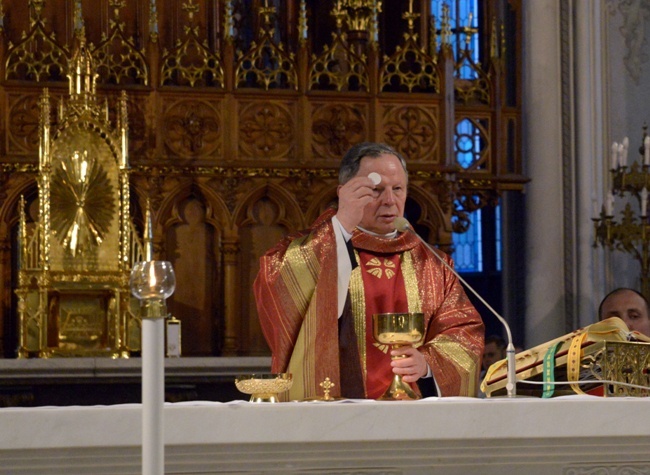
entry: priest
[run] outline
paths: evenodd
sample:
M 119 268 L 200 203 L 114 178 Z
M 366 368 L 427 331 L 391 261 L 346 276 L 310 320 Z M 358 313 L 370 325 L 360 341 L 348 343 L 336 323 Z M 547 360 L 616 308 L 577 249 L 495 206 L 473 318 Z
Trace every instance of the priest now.
M 467 297 L 457 277 L 411 232 L 397 232 L 394 220 L 403 216 L 407 194 L 408 174 L 405 159 L 393 148 L 381 143 L 362 143 L 352 147 L 343 158 L 339 169 L 338 207 L 327 210 L 306 230 L 286 237 L 261 258 L 259 273 L 254 284 L 256 303 L 263 332 L 272 352 L 272 372 L 289 372 L 294 377 L 289 399 L 314 398 L 324 394 L 320 384 L 328 378 L 332 385 L 330 395 L 336 397 L 377 399 L 384 393 L 397 373 L 420 396 L 476 396 L 483 349 L 484 328 L 481 318 Z M 375 342 L 372 333 L 372 314 L 417 312 L 424 313 L 425 336 L 421 346 L 390 349 Z M 453 264 L 449 256 L 437 250 L 448 263 Z

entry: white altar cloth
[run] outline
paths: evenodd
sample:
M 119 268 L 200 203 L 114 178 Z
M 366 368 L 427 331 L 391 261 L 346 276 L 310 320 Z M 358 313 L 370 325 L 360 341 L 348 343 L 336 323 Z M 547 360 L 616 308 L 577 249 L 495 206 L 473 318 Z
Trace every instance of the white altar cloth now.
M 429 474 L 565 474 L 570 475 L 634 473 L 650 474 L 650 398 L 600 398 L 588 396 L 570 396 L 545 400 L 533 398 L 509 399 L 439 398 L 403 402 L 356 401 L 262 404 L 235 401 L 230 403 L 199 402 L 166 404 L 164 410 L 166 474 L 356 474 L 412 475 Z M 14 408 L 0 409 L 0 475 L 83 474 L 141 474 L 141 406 L 136 404 L 109 406 Z

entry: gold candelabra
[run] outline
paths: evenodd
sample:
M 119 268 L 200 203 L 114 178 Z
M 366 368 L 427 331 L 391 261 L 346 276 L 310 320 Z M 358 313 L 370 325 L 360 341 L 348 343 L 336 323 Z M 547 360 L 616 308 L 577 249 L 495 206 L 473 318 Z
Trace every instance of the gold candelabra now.
M 594 246 L 600 245 L 610 250 L 618 250 L 630 254 L 640 263 L 641 271 L 640 275 L 641 291 L 646 297 L 650 297 L 650 222 L 648 218 L 648 190 L 650 186 L 650 137 L 647 133 L 647 124 L 643 128 L 643 139 L 639 151 L 639 159 L 628 165 L 628 155 L 629 141 L 626 136 L 620 144 L 615 142 L 611 145 L 610 170 L 612 187 L 606 194 L 604 202 L 600 210 L 596 210 L 597 217 L 593 218 L 595 235 Z M 619 214 L 621 219 L 615 219 L 615 202 L 618 198 L 625 201 Z

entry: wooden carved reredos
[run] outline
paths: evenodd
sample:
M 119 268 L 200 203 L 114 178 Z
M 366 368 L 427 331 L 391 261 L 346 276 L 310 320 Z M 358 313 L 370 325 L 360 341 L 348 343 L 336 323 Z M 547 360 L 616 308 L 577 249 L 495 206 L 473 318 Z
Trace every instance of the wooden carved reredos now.
M 336 199 L 337 171 L 341 156 L 352 144 L 362 141 L 384 141 L 403 153 L 409 164 L 408 218 L 434 243 L 450 250 L 452 232 L 465 229 L 468 212 L 495 202 L 502 190 L 521 190 L 524 183 L 520 158 L 519 1 L 481 0 L 479 29 L 450 22 L 447 8 L 434 20 L 429 1 L 378 0 L 4 0 L 0 1 L 0 271 L 5 284 L 0 292 L 0 354 L 13 358 L 17 346 L 16 299 L 12 292 L 16 277 L 16 238 L 21 194 L 27 202 L 27 220 L 37 220 L 38 104 L 45 87 L 54 105 L 68 91 L 67 75 L 74 35 L 84 34 L 97 70 L 97 94 L 105 103 L 107 117 L 114 122 L 121 92 L 126 91 L 128 103 L 132 220 L 142 230 L 144 203 L 151 200 L 155 257 L 173 262 L 177 276 L 177 290 L 168 303 L 171 312 L 181 320 L 184 356 L 261 355 L 269 353 L 258 325 L 252 289 L 259 256 L 288 232 L 305 227 Z M 457 155 L 466 150 L 473 158 L 467 163 L 458 163 Z M 479 48 L 481 60 L 475 63 L 471 52 Z M 53 106 L 52 126 L 56 128 L 58 116 Z

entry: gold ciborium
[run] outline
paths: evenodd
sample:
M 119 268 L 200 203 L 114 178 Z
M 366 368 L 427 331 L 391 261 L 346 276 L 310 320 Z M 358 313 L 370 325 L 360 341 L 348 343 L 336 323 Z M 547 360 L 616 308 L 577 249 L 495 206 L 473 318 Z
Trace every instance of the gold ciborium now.
M 424 315 L 421 313 L 384 313 L 384 314 L 373 314 L 373 337 L 378 343 L 388 345 L 393 349 L 405 346 L 411 346 L 421 342 L 424 336 Z M 409 400 L 420 399 L 408 384 L 403 381 L 401 375 L 394 374 L 392 382 L 389 387 L 379 400 Z M 396 356 L 391 359 L 397 359 L 402 357 Z
M 243 393 L 251 395 L 250 402 L 260 403 L 265 402 L 275 403 L 279 402 L 278 397 L 279 393 L 289 390 L 292 385 L 292 375 L 289 373 L 276 373 L 274 374 L 256 374 L 240 375 L 236 377 L 235 384 L 238 390 Z

